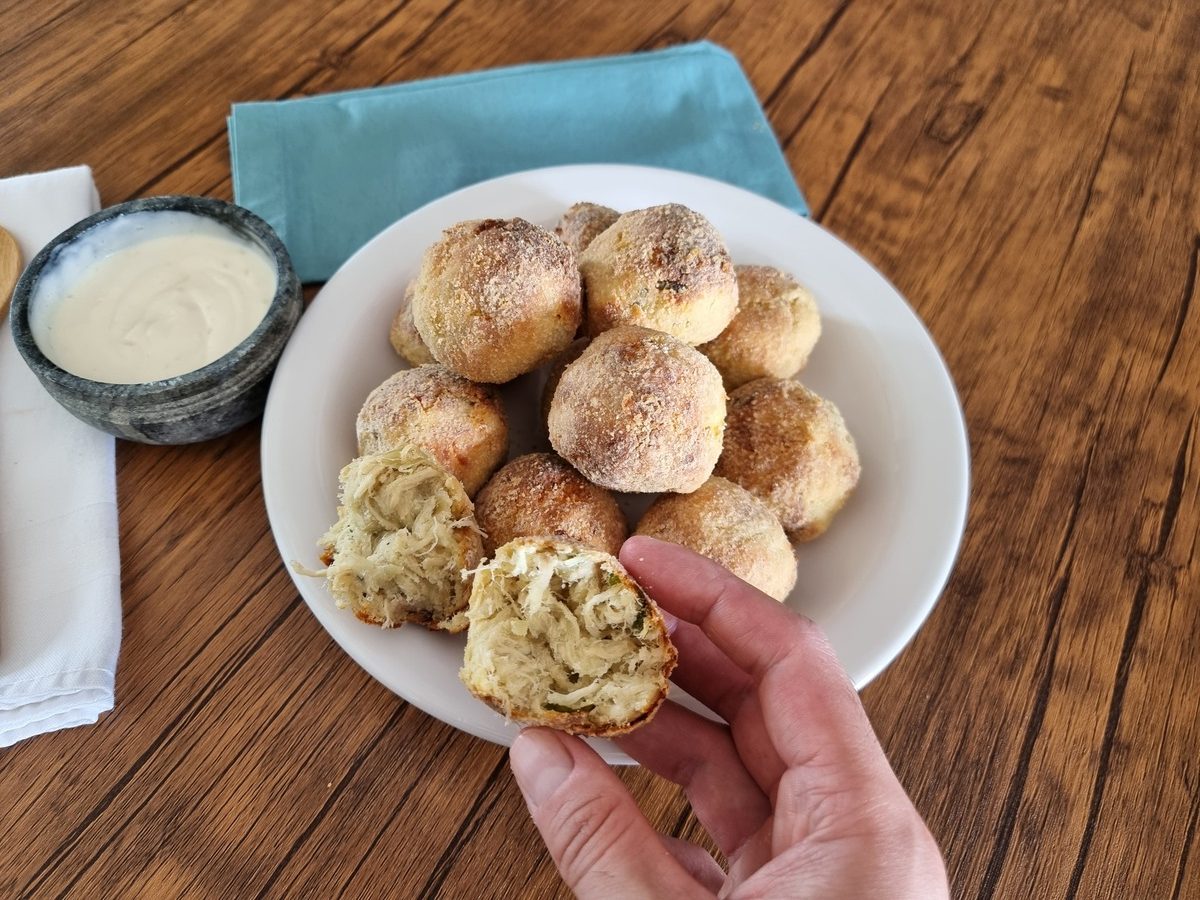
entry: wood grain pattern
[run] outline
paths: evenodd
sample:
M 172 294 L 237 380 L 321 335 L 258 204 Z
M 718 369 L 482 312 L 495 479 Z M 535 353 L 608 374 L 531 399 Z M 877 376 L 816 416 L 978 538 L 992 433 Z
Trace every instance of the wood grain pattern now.
M 890 758 L 945 850 L 955 896 L 979 898 L 1200 898 L 1200 615 L 1197 550 L 1200 527 L 1200 62 L 1200 7 L 1168 0 L 1079 3 L 826 0 L 791 6 L 745 0 L 664 0 L 650 4 L 410 0 L 203 4 L 169 0 L 135 3 L 55 1 L 4 3 L 0 48 L 0 175 L 89 161 L 107 202 L 166 191 L 231 195 L 223 119 L 233 101 L 297 96 L 531 60 L 605 54 L 709 37 L 738 53 L 819 219 L 874 261 L 915 305 L 946 355 L 968 413 L 974 481 L 968 533 L 956 571 L 927 626 L 863 697 Z M 566 895 L 511 783 L 503 750 L 461 735 L 400 702 L 343 656 L 303 607 L 277 557 L 262 506 L 255 425 L 221 440 L 189 449 L 119 445 L 118 466 L 125 629 L 116 709 L 97 726 L 31 739 L 2 754 L 0 896 L 545 897 Z M 676 788 L 636 769 L 621 775 L 660 830 L 708 842 Z

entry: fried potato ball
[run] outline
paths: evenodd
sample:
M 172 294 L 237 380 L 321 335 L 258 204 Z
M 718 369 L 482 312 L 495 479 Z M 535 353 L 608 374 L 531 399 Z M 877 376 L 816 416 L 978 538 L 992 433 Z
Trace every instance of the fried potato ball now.
M 426 250 L 413 292 L 412 311 L 415 327 L 434 358 L 460 375 L 477 382 L 504 383 L 541 365 L 567 346 L 576 334 L 582 317 L 580 278 L 573 253 L 557 236 L 520 218 L 478 220 L 459 223 L 444 231 L 442 238 Z
M 721 451 L 725 412 L 725 394 L 718 371 L 700 352 L 668 334 L 635 326 L 623 326 L 609 330 L 593 340 L 576 361 L 567 366 L 553 395 L 548 422 L 550 441 L 556 451 L 592 482 L 613 490 L 635 492 L 673 491 L 685 494 L 698 488 L 708 478 Z
M 637 525 L 636 533 L 679 544 L 717 562 L 745 581 L 777 600 L 784 601 L 794 586 L 797 576 L 797 565 L 792 547 L 776 515 L 766 503 L 737 484 L 714 475 L 692 494 L 663 494 L 649 507 Z
M 821 325 L 815 297 L 791 276 L 772 266 L 740 265 L 736 267 L 740 308 L 729 326 L 715 339 L 698 347 L 721 372 L 727 389 L 732 390 L 751 380 L 763 377 L 790 378 L 804 367 L 820 335 Z
M 415 282 L 410 281 L 404 293 L 401 304 L 394 317 L 389 332 L 389 340 L 395 352 L 413 366 L 417 366 L 436 362 L 416 330 L 412 315 L 411 300 Z
M 320 540 L 326 569 L 313 575 L 323 574 L 338 607 L 350 610 L 362 621 L 389 629 L 411 621 L 433 629 L 457 632 L 467 627 L 465 612 L 471 588 L 461 571 L 474 568 L 482 557 L 482 545 L 469 500 L 460 482 L 444 470 L 427 451 L 408 443 L 385 453 L 361 456 L 345 466 L 340 473 L 340 502 L 337 521 Z
M 570 247 L 577 257 L 592 241 L 597 236 L 615 222 L 620 215 L 617 211 L 605 206 L 588 202 L 579 202 L 568 208 L 559 221 L 554 232 Z
M 484 543 L 486 553 L 490 555 L 499 547 L 518 537 L 537 536 L 568 539 L 616 556 L 628 533 L 627 523 L 615 500 L 608 491 L 589 482 L 567 463 L 553 453 L 532 453 L 515 458 L 498 470 L 480 492 L 476 500 L 476 519 L 485 534 Z
M 730 395 L 724 448 L 715 473 L 738 483 L 765 501 L 776 512 L 791 540 L 807 541 L 822 534 L 848 499 L 858 481 L 861 469 L 856 446 L 836 406 L 793 380 L 766 378 L 747 383 Z
M 508 444 L 508 427 L 501 399 L 494 388 L 473 383 L 436 363 L 397 372 L 370 393 L 358 414 L 356 425 L 359 452 L 363 455 L 383 452 L 410 443 L 426 449 L 451 474 L 461 482 L 469 495 L 473 496 L 505 458 Z
M 578 259 L 587 298 L 588 331 L 593 337 L 619 324 L 632 324 L 660 330 L 694 345 L 715 339 L 729 324 L 738 308 L 738 291 L 734 268 L 723 239 L 709 221 L 695 211 L 676 203 L 625 213 L 588 245 Z

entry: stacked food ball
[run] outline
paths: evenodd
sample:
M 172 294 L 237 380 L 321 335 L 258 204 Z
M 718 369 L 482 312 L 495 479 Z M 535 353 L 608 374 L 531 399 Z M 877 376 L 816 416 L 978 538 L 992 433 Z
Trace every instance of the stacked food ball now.
M 779 601 L 789 596 L 798 576 L 790 540 L 810 540 L 823 532 L 858 482 L 856 448 L 836 407 L 794 381 L 821 333 L 814 297 L 786 273 L 766 266 L 734 266 L 721 235 L 701 214 L 674 203 L 626 213 L 582 202 L 567 210 L 553 233 L 521 219 L 485 219 L 452 225 L 424 254 L 419 273 L 405 289 L 388 336 L 397 353 L 411 364 L 371 391 L 357 417 L 359 457 L 342 471 L 339 520 L 322 540 L 328 583 L 337 603 L 386 628 L 412 620 L 449 632 L 469 628 L 462 678 L 473 693 L 513 719 L 589 734 L 616 734 L 647 721 L 664 699 L 674 654 L 659 612 L 615 559 L 629 528 L 611 491 L 660 494 L 637 525 L 637 532 L 682 544 L 717 561 Z M 554 453 L 527 454 L 508 461 L 508 427 L 497 386 L 548 365 L 541 412 Z

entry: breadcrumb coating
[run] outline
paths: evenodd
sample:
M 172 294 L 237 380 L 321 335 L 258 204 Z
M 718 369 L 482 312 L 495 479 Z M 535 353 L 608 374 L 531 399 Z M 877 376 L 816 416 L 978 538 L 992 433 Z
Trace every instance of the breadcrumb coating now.
M 400 306 L 393 319 L 389 333 L 389 340 L 394 350 L 413 367 L 436 362 L 416 330 L 412 315 L 411 300 L 415 282 L 410 280 L 405 290 Z
M 739 309 L 732 322 L 716 339 L 698 347 L 721 372 L 727 390 L 732 390 L 752 380 L 763 377 L 791 378 L 804 367 L 821 333 L 821 322 L 815 298 L 791 276 L 771 266 L 740 265 L 736 267 L 739 297 Z
M 662 494 L 647 510 L 637 525 L 636 533 L 679 544 L 717 562 L 745 581 L 779 601 L 785 600 L 795 585 L 798 570 L 794 552 L 778 518 L 767 504 L 737 484 L 714 475 L 692 494 Z
M 669 204 L 626 213 L 588 245 L 578 259 L 587 298 L 588 333 L 594 336 L 620 324 L 638 325 L 664 331 L 694 346 L 714 339 L 728 326 L 738 308 L 738 289 L 733 265 L 721 235 L 702 215 L 680 204 Z
M 476 382 L 504 383 L 543 364 L 568 345 L 577 332 L 582 316 L 580 277 L 573 252 L 555 235 L 520 218 L 477 220 L 459 223 L 444 231 L 442 238 L 425 251 L 413 294 L 412 309 L 415 327 L 434 358 L 459 374 Z
M 632 492 L 691 492 L 707 480 L 721 452 L 725 413 L 725 395 L 719 373 L 701 353 L 670 335 L 635 326 L 623 326 L 605 332 L 593 340 L 576 361 L 566 367 L 552 400 L 549 418 L 549 434 L 552 447 L 590 481 L 613 490 Z
M 484 534 L 485 551 L 489 556 L 499 547 L 518 537 L 536 536 L 564 538 L 616 556 L 628 533 L 627 523 L 615 500 L 608 491 L 588 481 L 567 463 L 553 453 L 532 453 L 515 458 L 502 467 L 481 490 L 476 500 L 476 518 Z
M 767 377 L 745 384 L 730 395 L 724 448 L 715 473 L 736 482 L 764 500 L 778 515 L 789 538 L 805 542 L 822 534 L 848 499 L 858 481 L 861 470 L 856 445 L 835 405 L 794 381 Z
M 543 423 L 548 421 L 551 403 L 561 377 L 566 368 L 580 356 L 589 344 L 590 338 L 582 337 L 575 340 L 550 363 L 541 396 L 541 416 Z
M 559 221 L 554 232 L 570 247 L 577 257 L 592 241 L 597 236 L 615 222 L 620 214 L 609 207 L 589 202 L 578 202 L 568 208 Z
M 495 388 L 473 383 L 436 363 L 397 372 L 370 393 L 358 414 L 356 426 L 360 454 L 378 453 L 410 442 L 428 450 L 440 464 L 463 484 L 472 497 L 507 456 L 508 428 L 501 398 Z

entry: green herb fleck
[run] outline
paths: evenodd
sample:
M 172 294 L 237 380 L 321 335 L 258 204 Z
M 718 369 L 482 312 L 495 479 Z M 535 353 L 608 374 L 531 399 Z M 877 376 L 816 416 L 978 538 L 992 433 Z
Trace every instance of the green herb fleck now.
M 563 713 L 582 712 L 589 712 L 595 709 L 595 704 L 588 704 L 577 708 L 546 702 L 543 707 L 550 711 Z

